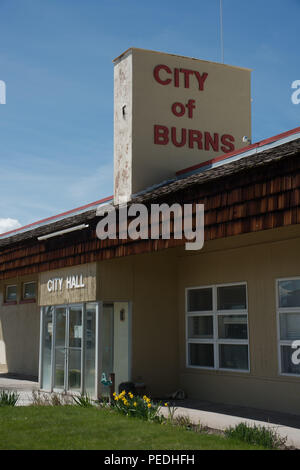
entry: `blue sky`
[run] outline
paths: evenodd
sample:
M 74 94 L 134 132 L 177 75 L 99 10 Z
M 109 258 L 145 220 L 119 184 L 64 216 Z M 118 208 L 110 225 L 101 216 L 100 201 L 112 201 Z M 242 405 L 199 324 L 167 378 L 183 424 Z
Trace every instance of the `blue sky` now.
M 7 83 L 7 104 L 0 106 L 0 232 L 19 224 L 23 225 L 111 195 L 113 191 L 113 70 L 112 59 L 131 46 L 196 57 L 200 59 L 221 61 L 219 29 L 219 0 L 191 0 L 184 2 L 176 0 L 0 0 L 0 79 Z M 253 69 L 252 80 L 252 112 L 253 142 L 299 126 L 300 106 L 291 103 L 291 85 L 294 80 L 300 80 L 299 34 L 300 0 L 223 0 L 225 63 Z

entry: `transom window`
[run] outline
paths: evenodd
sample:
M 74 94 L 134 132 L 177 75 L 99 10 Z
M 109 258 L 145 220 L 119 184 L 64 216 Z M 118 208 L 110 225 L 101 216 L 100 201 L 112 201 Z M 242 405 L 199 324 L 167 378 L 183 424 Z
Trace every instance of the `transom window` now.
M 281 279 L 277 280 L 277 313 L 278 335 L 278 342 L 279 364 L 280 373 L 286 375 L 300 375 L 300 365 L 293 362 L 293 353 L 297 350 L 292 347 L 292 343 L 297 340 L 300 341 L 300 278 L 291 278 L 289 279 Z
M 219 285 L 194 288 L 187 288 L 186 293 L 186 354 L 188 367 L 242 371 L 249 371 L 248 313 L 247 296 L 247 287 L 246 283 Z

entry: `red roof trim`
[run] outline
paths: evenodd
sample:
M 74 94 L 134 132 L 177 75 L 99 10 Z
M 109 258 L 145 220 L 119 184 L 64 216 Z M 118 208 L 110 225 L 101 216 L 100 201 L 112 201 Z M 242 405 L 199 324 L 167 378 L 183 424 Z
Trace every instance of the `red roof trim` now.
M 273 137 L 260 141 L 251 145 L 237 150 L 230 153 L 227 153 L 215 158 L 187 168 L 180 170 L 176 172 L 176 176 L 177 176 L 194 171 L 203 167 L 229 158 L 246 152 L 256 148 L 261 147 L 267 144 L 277 141 L 294 134 L 300 132 L 300 127 L 277 135 Z
M 30 224 L 24 226 L 17 229 L 12 230 L 8 232 L 2 233 L 0 234 L 0 238 L 4 236 L 6 236 L 13 233 L 16 233 L 25 229 L 28 229 L 40 224 L 46 223 L 56 219 L 60 217 L 64 217 L 78 211 L 87 209 L 90 207 L 112 200 L 113 196 L 110 196 L 86 205 L 55 215 Z

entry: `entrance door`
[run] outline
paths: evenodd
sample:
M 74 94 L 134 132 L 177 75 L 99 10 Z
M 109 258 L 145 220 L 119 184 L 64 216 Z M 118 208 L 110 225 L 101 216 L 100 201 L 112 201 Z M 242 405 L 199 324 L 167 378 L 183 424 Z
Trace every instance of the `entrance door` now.
M 54 380 L 53 387 L 55 391 L 65 391 L 80 392 L 82 380 L 82 357 L 83 305 L 73 305 L 68 307 L 55 307 L 54 314 Z

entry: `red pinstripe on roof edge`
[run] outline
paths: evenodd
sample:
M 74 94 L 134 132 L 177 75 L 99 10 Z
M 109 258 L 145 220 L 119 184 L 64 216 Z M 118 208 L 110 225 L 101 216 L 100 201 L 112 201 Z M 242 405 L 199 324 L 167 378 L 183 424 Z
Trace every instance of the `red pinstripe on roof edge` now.
M 110 196 L 86 205 L 55 215 L 41 220 L 10 231 L 4 233 L 0 233 L 0 238 L 7 235 L 16 233 L 26 229 L 28 229 L 44 223 L 49 222 L 58 218 L 64 217 L 73 213 L 75 213 L 79 211 L 87 209 L 90 207 L 103 203 L 107 202 L 113 199 L 113 196 Z
M 176 176 L 180 176 L 180 175 L 194 171 L 203 167 L 229 158 L 263 146 L 294 134 L 300 132 L 300 127 L 295 128 L 295 129 L 279 134 L 275 136 L 258 142 L 246 147 L 237 150 L 230 153 L 225 154 L 215 158 L 187 168 L 180 170 L 176 172 Z

